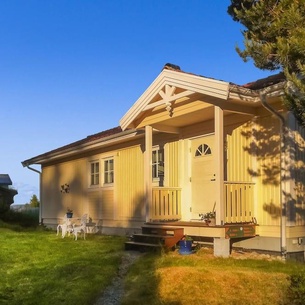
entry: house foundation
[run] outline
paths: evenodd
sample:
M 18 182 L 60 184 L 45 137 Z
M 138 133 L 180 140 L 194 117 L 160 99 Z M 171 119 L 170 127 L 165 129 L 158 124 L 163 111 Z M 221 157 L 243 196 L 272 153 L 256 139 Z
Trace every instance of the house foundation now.
M 222 238 L 214 238 L 214 256 L 218 257 L 222 257 L 226 258 L 230 256 L 230 239 Z

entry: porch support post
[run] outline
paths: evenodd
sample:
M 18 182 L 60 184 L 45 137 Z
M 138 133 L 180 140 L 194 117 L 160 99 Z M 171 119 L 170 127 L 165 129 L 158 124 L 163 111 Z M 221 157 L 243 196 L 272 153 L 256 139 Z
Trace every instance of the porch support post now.
M 146 222 L 149 222 L 151 219 L 151 215 L 152 193 L 152 127 L 150 126 L 145 126 L 145 143 L 144 164 L 144 172 L 145 194 L 145 212 Z
M 215 177 L 216 179 L 216 220 L 216 225 L 223 225 L 225 221 L 224 193 L 224 131 L 223 114 L 223 110 L 219 107 L 215 106 L 214 108 L 215 140 L 215 151 L 216 173 Z

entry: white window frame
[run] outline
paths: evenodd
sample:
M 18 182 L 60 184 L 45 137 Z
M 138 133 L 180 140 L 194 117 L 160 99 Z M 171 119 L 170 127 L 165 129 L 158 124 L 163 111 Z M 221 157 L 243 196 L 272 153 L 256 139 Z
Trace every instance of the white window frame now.
M 164 148 L 160 149 L 160 148 L 158 145 L 157 147 L 153 147 L 152 152 L 152 176 L 153 182 L 156 182 L 160 181 L 160 177 L 162 176 L 162 179 L 164 179 L 165 169 L 165 159 L 164 161 L 165 156 L 164 152 Z M 162 168 L 163 166 L 163 174 L 164 175 L 160 175 L 160 168 Z M 163 160 L 160 160 L 160 156 L 159 152 L 163 153 L 162 154 Z M 154 157 L 155 155 L 155 159 Z
M 101 173 L 100 168 L 100 161 L 98 160 L 94 160 L 89 162 L 89 187 L 98 187 L 100 184 L 101 177 L 100 174 Z
M 109 157 L 102 159 L 103 161 L 103 185 L 106 186 L 111 186 L 113 185 L 115 180 L 114 173 L 115 173 L 114 168 L 115 164 L 114 157 Z M 105 165 L 107 164 L 111 164 L 111 160 L 112 162 L 112 168 L 107 168 L 109 167 Z
M 201 144 L 197 147 L 197 148 L 195 152 L 195 156 L 196 158 L 199 157 L 203 157 L 210 156 L 212 155 L 212 151 L 209 145 L 204 143 L 203 143 Z

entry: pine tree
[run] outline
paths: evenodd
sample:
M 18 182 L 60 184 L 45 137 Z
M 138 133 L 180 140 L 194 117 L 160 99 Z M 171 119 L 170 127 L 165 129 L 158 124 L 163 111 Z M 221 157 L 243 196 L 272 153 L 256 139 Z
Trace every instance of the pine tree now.
M 32 196 L 30 200 L 29 206 L 32 207 L 39 207 L 40 203 L 36 195 L 35 194 L 33 195 Z
M 256 67 L 265 70 L 279 70 L 283 71 L 287 80 L 293 85 L 287 87 L 285 101 L 288 109 L 293 111 L 300 123 L 305 126 L 305 0 L 231 0 L 231 4 L 228 8 L 228 12 L 234 20 L 241 23 L 245 28 L 242 32 L 244 39 L 244 50 L 236 47 L 238 53 L 244 61 L 253 60 Z

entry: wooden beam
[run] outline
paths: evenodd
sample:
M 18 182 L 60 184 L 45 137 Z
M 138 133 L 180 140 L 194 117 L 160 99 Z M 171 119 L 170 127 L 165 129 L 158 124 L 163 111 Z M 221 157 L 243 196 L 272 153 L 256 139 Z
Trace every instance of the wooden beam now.
M 154 124 L 153 127 L 155 130 L 168 133 L 179 134 L 180 132 L 180 128 L 172 126 L 165 125 L 161 124 Z
M 143 111 L 149 110 L 162 105 L 166 105 L 168 103 L 184 97 L 191 96 L 189 95 L 195 94 L 195 92 L 187 90 L 187 91 L 182 92 L 172 96 L 166 96 L 162 90 L 163 94 L 162 96 L 160 93 L 159 91 L 159 93 L 162 98 L 162 100 L 157 101 L 144 107 Z
M 144 171 L 145 203 L 145 213 L 146 221 L 149 222 L 151 218 L 150 215 L 152 200 L 152 127 L 150 126 L 145 126 L 145 143 L 144 164 Z
M 215 147 L 214 152 L 215 150 L 216 180 L 216 225 L 224 225 L 225 216 L 224 197 L 224 129 L 223 114 L 223 110 L 219 107 L 214 107 L 214 114 L 215 120 L 214 118 L 215 138 Z

